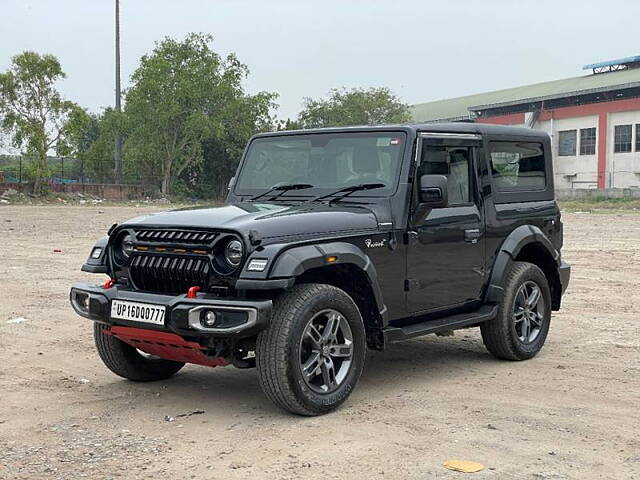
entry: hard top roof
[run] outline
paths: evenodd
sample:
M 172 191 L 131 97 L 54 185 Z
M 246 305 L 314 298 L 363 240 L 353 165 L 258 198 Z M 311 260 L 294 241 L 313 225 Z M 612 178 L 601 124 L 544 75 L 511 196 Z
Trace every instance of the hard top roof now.
M 289 130 L 257 134 L 255 137 L 265 137 L 295 135 L 329 133 L 370 132 L 400 130 L 410 132 L 414 134 L 421 132 L 462 133 L 489 135 L 504 135 L 523 136 L 539 138 L 549 137 L 547 133 L 529 128 L 466 122 L 442 122 L 440 123 L 396 124 L 369 126 L 355 126 L 341 127 L 321 128 L 301 130 Z

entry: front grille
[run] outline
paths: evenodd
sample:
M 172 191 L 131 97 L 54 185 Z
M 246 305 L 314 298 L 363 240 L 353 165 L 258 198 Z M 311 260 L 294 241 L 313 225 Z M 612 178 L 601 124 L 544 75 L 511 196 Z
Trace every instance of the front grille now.
M 167 229 L 137 229 L 135 232 L 136 240 L 140 242 L 151 243 L 178 243 L 183 244 L 206 245 L 210 244 L 216 237 L 218 233 L 203 231 Z
M 190 287 L 198 286 L 203 290 L 207 288 L 210 271 L 209 257 L 205 256 L 198 257 L 194 256 L 158 255 L 135 254 L 131 259 L 129 269 L 130 280 L 137 289 L 152 292 L 177 294 L 186 292 Z

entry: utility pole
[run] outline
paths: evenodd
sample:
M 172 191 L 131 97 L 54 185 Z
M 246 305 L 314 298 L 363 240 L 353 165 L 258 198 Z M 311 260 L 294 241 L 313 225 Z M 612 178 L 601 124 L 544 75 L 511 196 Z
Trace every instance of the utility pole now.
M 120 73 L 120 32 L 119 9 L 119 0 L 115 0 L 115 73 L 115 109 L 118 114 L 121 113 L 121 96 Z M 122 183 L 122 137 L 119 131 L 116 133 L 115 146 L 115 155 L 114 153 L 116 183 Z

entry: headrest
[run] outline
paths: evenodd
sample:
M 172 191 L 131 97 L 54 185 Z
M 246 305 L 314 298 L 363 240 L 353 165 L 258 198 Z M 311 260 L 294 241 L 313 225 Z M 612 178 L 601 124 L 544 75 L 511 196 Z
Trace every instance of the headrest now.
M 380 171 L 381 166 L 377 147 L 370 145 L 365 146 L 359 146 L 354 149 L 352 160 L 352 167 L 355 173 L 362 175 L 369 174 L 376 174 Z

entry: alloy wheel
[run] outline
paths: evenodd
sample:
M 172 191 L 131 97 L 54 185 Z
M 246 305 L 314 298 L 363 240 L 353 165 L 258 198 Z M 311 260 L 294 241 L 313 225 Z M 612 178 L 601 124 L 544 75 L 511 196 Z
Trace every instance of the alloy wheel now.
M 513 318 L 516 334 L 521 342 L 525 344 L 530 344 L 537 339 L 542 329 L 545 320 L 546 308 L 541 288 L 536 282 L 530 281 L 526 281 L 521 285 L 516 294 L 513 309 Z
M 353 353 L 353 338 L 351 329 L 345 317 L 339 312 L 333 309 L 326 309 L 315 314 L 308 322 L 304 329 L 300 344 L 300 358 L 299 362 L 302 375 L 306 384 L 315 392 L 323 394 L 330 393 L 338 389 L 347 376 L 352 365 Z

